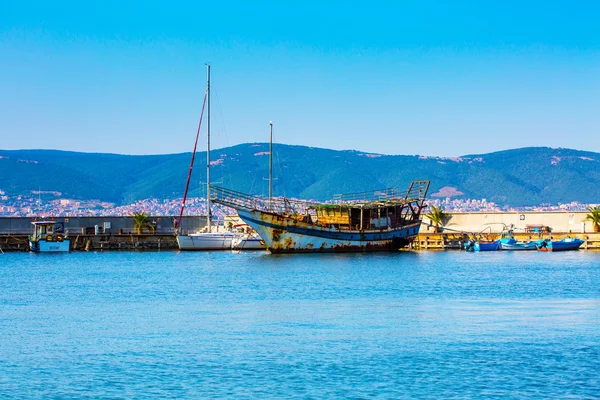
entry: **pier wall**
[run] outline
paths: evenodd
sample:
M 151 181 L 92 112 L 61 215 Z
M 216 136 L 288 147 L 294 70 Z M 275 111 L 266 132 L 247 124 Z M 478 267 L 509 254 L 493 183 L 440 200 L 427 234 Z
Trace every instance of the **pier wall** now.
M 477 233 L 483 231 L 493 233 L 498 233 L 502 231 L 504 227 L 513 225 L 515 228 L 515 232 L 524 232 L 527 225 L 541 225 L 550 227 L 552 232 L 569 233 L 588 233 L 593 232 L 593 227 L 590 221 L 584 221 L 588 212 L 565 212 L 479 212 L 457 213 L 448 213 L 449 217 L 444 221 L 443 232 L 460 232 Z M 433 233 L 434 229 L 430 224 L 430 220 L 424 215 L 420 233 Z
M 576 233 L 586 233 L 593 232 L 593 227 L 590 221 L 584 221 L 587 212 L 470 212 L 466 213 L 450 213 L 443 226 L 444 232 L 459 232 L 474 233 L 484 231 L 492 233 L 500 233 L 505 226 L 514 225 L 516 232 L 523 231 L 527 225 L 541 225 L 550 227 L 553 232 Z M 54 220 L 58 222 L 64 222 L 68 234 L 90 234 L 95 233 L 95 226 L 99 227 L 100 233 L 117 234 L 120 230 L 124 233 L 134 233 L 134 224 L 132 216 L 120 216 L 118 217 L 55 217 Z M 30 234 L 32 230 L 31 222 L 36 219 L 25 217 L 0 217 L 0 234 Z M 182 233 L 196 232 L 205 226 L 206 220 L 204 216 L 185 216 L 182 218 L 181 229 Z M 168 234 L 174 232 L 173 217 L 169 216 L 150 216 L 149 220 L 154 221 L 155 233 Z M 434 228 L 424 215 L 420 233 L 434 233 Z M 234 223 L 240 222 L 233 218 Z
M 581 249 L 600 250 L 600 233 L 593 233 L 593 227 L 589 221 L 584 221 L 587 212 L 523 212 L 481 213 L 449 213 L 441 232 L 435 233 L 428 219 L 424 217 L 419 236 L 414 242 L 412 248 L 417 249 L 460 249 L 470 234 L 479 233 L 491 240 L 497 239 L 504 226 L 514 225 L 514 234 L 516 239 L 525 241 L 548 237 L 548 234 L 539 234 L 525 231 L 526 225 L 541 225 L 550 227 L 551 231 L 549 235 L 557 241 L 565 237 L 577 237 L 586 241 Z M 156 229 L 153 233 L 147 230 L 139 236 L 135 231 L 132 216 L 118 217 L 54 217 L 55 222 L 64 222 L 67 235 L 72 239 L 72 250 L 108 250 L 177 249 L 174 233 L 173 217 L 165 216 L 150 216 L 150 221 L 154 221 Z M 28 250 L 27 239 L 32 232 L 32 218 L 0 217 L 0 248 L 4 251 L 24 251 Z M 205 226 L 206 217 L 187 216 L 182 218 L 182 234 L 196 232 Z M 241 222 L 235 218 L 230 219 L 235 224 Z
M 411 249 L 422 250 L 438 250 L 453 249 L 458 250 L 464 248 L 464 244 L 470 239 L 466 234 L 452 233 L 453 232 L 434 233 L 420 232 L 418 236 L 411 245 Z M 519 241 L 526 242 L 550 237 L 554 240 L 561 240 L 567 237 L 583 239 L 584 243 L 580 248 L 582 250 L 600 250 L 600 233 L 552 233 L 549 235 L 541 235 L 529 233 L 514 233 L 514 238 Z M 482 236 L 487 240 L 495 240 L 500 239 L 500 233 L 492 233 Z
M 119 217 L 65 217 L 43 218 L 15 217 L 0 217 L 0 235 L 12 234 L 14 235 L 31 234 L 33 230 L 31 223 L 35 220 L 53 220 L 57 222 L 64 222 L 66 233 L 69 235 L 76 235 L 95 234 L 97 225 L 99 233 L 106 234 L 125 234 L 134 233 L 134 222 L 132 216 L 123 216 Z M 157 234 L 174 234 L 174 217 L 166 216 L 150 216 L 149 221 L 154 222 L 153 225 Z M 203 216 L 182 216 L 181 229 L 182 233 L 196 232 L 206 225 L 206 218 Z M 143 232 L 150 232 L 146 228 Z

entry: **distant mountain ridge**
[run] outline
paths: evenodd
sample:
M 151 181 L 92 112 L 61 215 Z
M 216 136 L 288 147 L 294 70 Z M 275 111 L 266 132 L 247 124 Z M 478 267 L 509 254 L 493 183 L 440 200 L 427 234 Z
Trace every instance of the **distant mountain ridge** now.
M 600 203 L 600 153 L 543 147 L 525 148 L 450 158 L 406 155 L 382 155 L 356 151 L 340 151 L 311 147 L 274 144 L 274 195 L 321 200 L 329 199 L 336 194 L 392 187 L 404 188 L 413 180 L 427 179 L 431 181 L 430 196 L 460 198 L 485 198 L 503 205 L 518 206 L 577 201 L 584 203 Z M 0 150 L 0 189 L 10 195 L 27 194 L 39 191 L 61 192 L 61 198 L 94 199 L 122 204 L 145 198 L 176 198 L 182 196 L 189 167 L 191 153 L 137 156 L 99 153 L 84 153 L 54 150 Z M 263 195 L 267 194 L 268 160 L 268 143 L 248 143 L 211 151 L 213 183 L 243 192 Z M 204 196 L 206 152 L 197 153 L 191 188 L 191 196 Z

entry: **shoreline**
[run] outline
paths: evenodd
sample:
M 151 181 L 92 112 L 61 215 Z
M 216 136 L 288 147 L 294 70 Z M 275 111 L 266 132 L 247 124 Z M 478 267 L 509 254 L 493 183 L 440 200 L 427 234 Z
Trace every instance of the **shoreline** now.
M 164 234 L 141 233 L 105 234 L 70 234 L 71 242 L 71 251 L 137 251 L 144 250 L 179 251 L 174 233 Z M 468 236 L 462 233 L 448 232 L 437 233 L 421 232 L 412 244 L 402 250 L 434 251 L 447 250 L 463 250 L 463 244 L 468 240 Z M 553 232 L 549 235 L 526 233 L 513 233 L 516 240 L 523 241 L 536 240 L 547 237 L 558 240 L 568 237 L 583 239 L 584 243 L 579 250 L 600 250 L 600 233 L 575 233 Z M 0 234 L 0 249 L 4 252 L 29 252 L 28 241 L 29 234 Z M 494 240 L 499 238 L 500 234 L 488 234 L 487 238 Z

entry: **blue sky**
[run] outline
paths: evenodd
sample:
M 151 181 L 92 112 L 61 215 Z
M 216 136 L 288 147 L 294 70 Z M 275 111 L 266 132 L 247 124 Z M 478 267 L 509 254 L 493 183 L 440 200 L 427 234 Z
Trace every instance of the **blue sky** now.
M 339 149 L 349 149 L 388 154 L 415 154 L 452 156 L 539 145 L 600 151 L 600 2 L 509 1 L 281 2 L 145 2 L 125 4 L 118 2 L 4 2 L 0 3 L 0 149 L 49 148 L 80 151 L 137 154 L 191 152 L 205 85 L 205 61 L 212 63 L 212 126 L 214 147 L 268 140 L 269 120 L 274 120 L 275 142 Z

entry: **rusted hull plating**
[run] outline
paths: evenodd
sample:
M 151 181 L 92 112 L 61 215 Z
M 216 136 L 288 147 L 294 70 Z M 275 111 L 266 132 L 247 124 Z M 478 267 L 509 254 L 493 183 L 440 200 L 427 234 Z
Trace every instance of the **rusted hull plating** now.
M 350 252 L 394 251 L 406 246 L 415 238 L 419 231 L 420 221 L 416 221 L 394 230 L 344 231 L 337 230 L 333 228 L 310 224 L 286 217 L 257 210 L 238 210 L 239 217 L 257 231 L 264 240 L 270 252 L 275 253 L 305 253 Z

